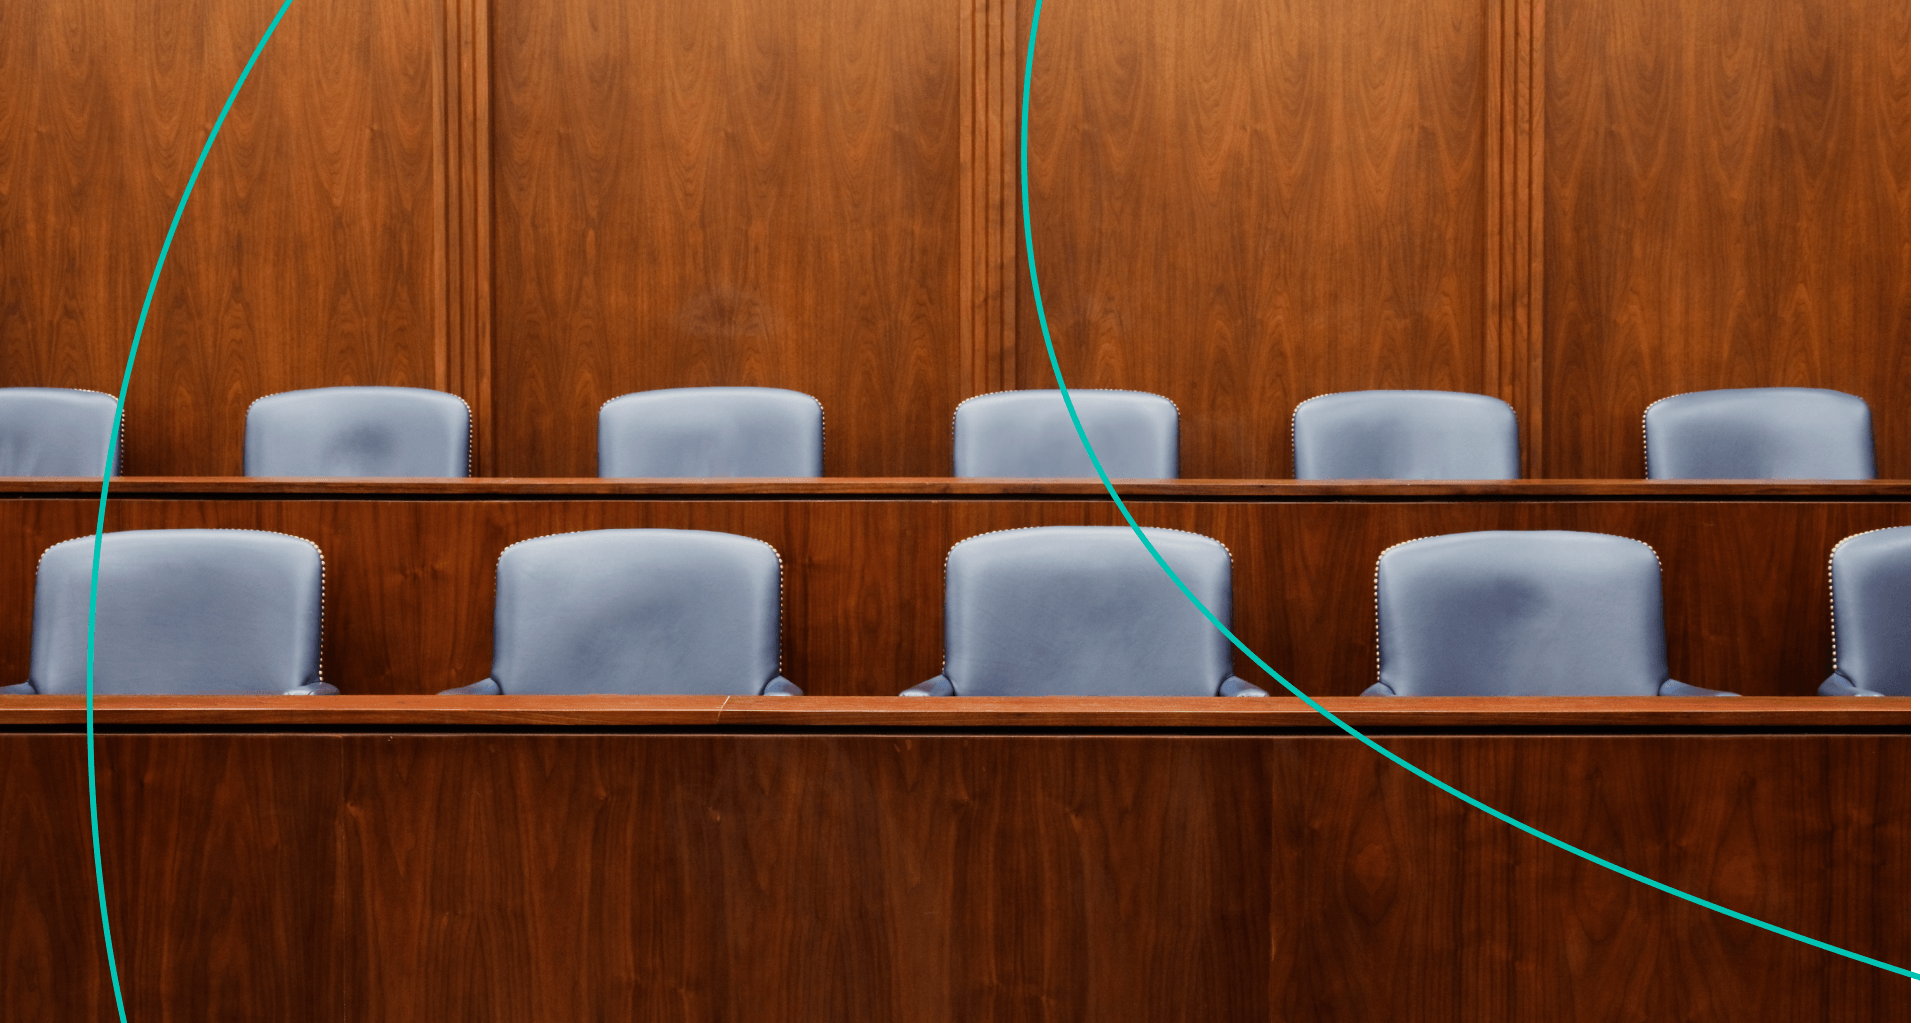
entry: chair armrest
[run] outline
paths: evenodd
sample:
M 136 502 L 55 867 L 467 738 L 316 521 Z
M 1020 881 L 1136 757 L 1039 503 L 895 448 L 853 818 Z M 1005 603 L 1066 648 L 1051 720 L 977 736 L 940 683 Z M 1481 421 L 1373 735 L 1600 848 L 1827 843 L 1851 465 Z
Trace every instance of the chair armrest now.
M 1383 682 L 1376 682 L 1359 695 L 1371 697 L 1377 696 L 1384 697 L 1393 697 L 1398 695 L 1392 689 Z
M 498 683 L 492 679 L 488 678 L 467 686 L 459 687 L 443 691 L 438 695 L 501 695 L 502 691 Z
M 340 695 L 339 690 L 330 684 L 323 682 L 314 682 L 287 690 L 281 695 L 294 696 L 321 696 Z
M 1818 688 L 1818 695 L 1823 696 L 1856 697 L 1882 697 L 1886 694 L 1856 686 L 1842 674 L 1835 672 L 1826 679 Z
M 1669 679 L 1662 683 L 1658 692 L 1660 696 L 1683 697 L 1738 697 L 1740 694 L 1689 685 L 1675 680 Z
M 1267 691 L 1235 676 L 1230 676 L 1219 685 L 1216 695 L 1220 697 L 1266 697 L 1270 695 Z
M 760 695 L 765 696 L 803 696 L 803 692 L 799 687 L 783 677 L 776 675 L 763 686 Z
M 943 674 L 902 691 L 899 695 L 903 697 L 951 697 L 955 695 L 955 690 L 948 678 Z
M 0 686 L 0 695 L 37 695 L 37 691 L 30 680 L 12 685 Z

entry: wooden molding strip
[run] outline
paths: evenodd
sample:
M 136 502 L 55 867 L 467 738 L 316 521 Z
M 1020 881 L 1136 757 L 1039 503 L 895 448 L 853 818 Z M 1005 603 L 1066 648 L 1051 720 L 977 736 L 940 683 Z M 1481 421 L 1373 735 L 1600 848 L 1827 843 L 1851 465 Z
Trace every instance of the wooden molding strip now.
M 491 408 L 492 381 L 491 246 L 490 0 L 445 0 L 441 88 L 440 247 L 435 259 L 444 297 L 436 317 L 441 344 L 436 367 L 436 387 L 464 397 L 472 411 L 472 473 L 481 477 L 494 471 Z
M 960 300 L 963 378 L 971 395 L 1013 388 L 1017 273 L 1018 202 L 1016 166 L 1018 74 L 1015 28 L 1018 6 L 1009 0 L 961 0 L 961 30 L 970 59 L 961 119 Z
M 1544 476 L 1543 363 L 1544 263 L 1544 0 L 1490 0 L 1487 103 L 1487 171 L 1488 193 L 1486 358 L 1488 379 L 1495 382 L 1498 396 L 1512 404 L 1519 419 L 1523 476 Z

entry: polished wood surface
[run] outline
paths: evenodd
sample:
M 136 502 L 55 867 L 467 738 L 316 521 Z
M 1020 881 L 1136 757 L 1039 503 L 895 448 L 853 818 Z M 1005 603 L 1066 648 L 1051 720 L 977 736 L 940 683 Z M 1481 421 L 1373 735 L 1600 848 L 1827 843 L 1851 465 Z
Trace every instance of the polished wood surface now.
M 490 668 L 495 560 L 507 544 L 572 529 L 650 527 L 708 529 L 757 537 L 779 549 L 786 569 L 785 672 L 812 695 L 889 695 L 931 677 L 942 668 L 943 560 L 953 543 L 991 530 L 1040 525 L 1121 525 L 1117 509 L 1087 486 L 1023 482 L 1012 487 L 1079 486 L 1082 493 L 951 497 L 893 494 L 788 496 L 700 494 L 697 483 L 678 494 L 502 495 L 452 489 L 414 499 L 320 492 L 135 498 L 109 502 L 108 529 L 213 527 L 270 529 L 312 539 L 327 557 L 326 678 L 349 694 L 430 693 L 485 678 Z M 1377 501 L 1352 488 L 1333 498 L 1163 497 L 1133 504 L 1141 524 L 1188 530 L 1217 538 L 1235 555 L 1234 627 L 1246 642 L 1311 695 L 1355 695 L 1376 678 L 1372 568 L 1379 552 L 1406 539 L 1483 529 L 1572 529 L 1625 535 L 1650 543 L 1662 559 L 1671 676 L 1685 682 L 1758 696 L 1810 694 L 1831 668 L 1826 560 L 1832 544 L 1856 532 L 1910 522 L 1910 504 L 1887 493 L 1856 500 L 1679 496 L 1656 500 L 1570 494 L 1534 500 L 1437 495 Z M 93 530 L 97 496 L 0 500 L 0 680 L 27 677 L 34 568 L 44 548 Z M 1257 684 L 1263 676 L 1243 660 L 1237 674 Z
M 169 696 L 99 696 L 94 699 L 96 726 L 122 732 L 158 726 L 199 725 L 294 728 L 316 725 L 571 728 L 639 728 L 663 726 L 834 729 L 852 726 L 889 730 L 1045 727 L 1081 731 L 1122 728 L 1335 731 L 1337 726 L 1298 698 L 969 697 L 965 698 L 668 696 L 335 696 L 326 698 Z M 1910 729 L 1910 700 L 1812 697 L 1678 698 L 1479 697 L 1405 698 L 1327 697 L 1314 702 L 1358 728 L 1395 730 L 1436 728 L 1492 730 L 1624 728 L 1642 732 L 1863 730 L 1903 734 Z M 84 725 L 84 696 L 0 696 L 0 731 Z
M 959 134 L 967 57 L 954 4 L 872 0 L 852 15 L 820 0 L 735 0 L 636 7 L 502 0 L 492 4 L 495 219 L 494 461 L 500 475 L 593 473 L 598 409 L 606 400 L 635 390 L 694 385 L 754 385 L 793 388 L 819 397 L 826 412 L 826 472 L 847 475 L 924 475 L 948 470 L 951 409 L 966 393 L 959 322 Z
M 230 475 L 240 473 L 245 411 L 255 397 L 289 389 L 347 383 L 448 388 L 440 315 L 445 235 L 439 228 L 443 150 L 436 75 L 444 58 L 440 0 L 304 0 L 279 28 L 230 114 L 189 203 L 156 294 L 132 381 L 124 433 L 128 472 L 174 475 Z M 214 0 L 141 0 L 111 4 L 23 0 L 0 13 L 0 229 L 0 386 L 59 386 L 117 393 L 140 305 L 173 212 L 211 124 L 278 5 Z
M 1603 871 L 1462 807 L 1347 738 L 1324 735 L 1131 735 L 1020 728 L 1000 734 L 917 735 L 769 732 L 608 734 L 591 726 L 544 733 L 422 734 L 403 725 L 375 734 L 113 733 L 99 737 L 102 849 L 123 982 L 134 1019 L 439 1020 L 713 1019 L 1210 1021 L 1228 1019 L 1879 1021 L 1906 1013 L 1906 981 L 1721 917 Z M 1907 962 L 1908 742 L 1906 735 L 1704 734 L 1683 727 L 1670 734 L 1398 736 L 1382 740 L 1397 753 L 1530 824 L 1679 888 L 1885 961 Z M 87 840 L 85 763 L 79 735 L 0 734 L 0 827 L 17 868 L 0 875 L 10 942 L 0 965 L 0 1002 L 23 1019 L 112 1019 Z
M 381 499 L 460 498 L 474 500 L 629 497 L 680 498 L 722 497 L 776 501 L 886 497 L 931 497 L 955 499 L 1046 498 L 1107 498 L 1101 482 L 1050 479 L 912 478 L 513 479 L 364 478 L 118 477 L 111 484 L 109 498 L 205 496 L 256 499 L 311 495 Z M 1703 499 L 1744 501 L 1803 500 L 1910 502 L 1911 481 L 1679 480 L 1342 481 L 1182 479 L 1114 481 L 1123 500 L 1452 500 L 1494 501 L 1614 498 L 1633 500 Z M 0 498 L 99 498 L 100 479 L 81 477 L 0 477 Z
M 1030 139 L 1035 257 L 1064 376 L 1071 387 L 1136 389 L 1165 394 L 1181 408 L 1181 474 L 1196 477 L 1291 477 L 1291 414 L 1296 403 L 1326 392 L 1370 388 L 1431 388 L 1500 393 L 1487 352 L 1487 7 L 1485 0 L 1373 0 L 1344 4 L 1246 5 L 1090 0 L 1047 8 L 1035 55 Z M 1054 386 L 1029 293 L 1022 293 L 1017 387 Z M 1019 48 L 1024 55 L 1031 2 L 1023 2 Z
M 1545 404 L 1549 424 L 1544 476 L 1644 475 L 1640 414 L 1649 402 L 1676 393 L 1717 388 L 1791 385 L 1832 388 L 1863 397 L 1871 407 L 1880 475 L 1905 475 L 1910 458 L 1909 132 L 1909 4 L 1901 0 L 1781 0 L 1759 7 L 1739 0 L 1552 0 L 1547 4 L 1546 83 L 1547 160 Z

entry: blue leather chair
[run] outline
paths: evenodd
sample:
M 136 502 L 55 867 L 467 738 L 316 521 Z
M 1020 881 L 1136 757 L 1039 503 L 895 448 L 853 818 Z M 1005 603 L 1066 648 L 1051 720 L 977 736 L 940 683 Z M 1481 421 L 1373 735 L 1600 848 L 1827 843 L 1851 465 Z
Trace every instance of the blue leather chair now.
M 1910 696 L 1911 660 L 1910 527 L 1892 527 L 1856 534 L 1835 545 L 1830 558 L 1830 585 L 1834 655 L 1834 671 L 1818 689 L 1822 696 Z
M 599 476 L 610 478 L 820 477 L 823 473 L 824 417 L 820 403 L 812 396 L 791 390 L 757 387 L 691 387 L 638 392 L 611 399 L 602 406 L 599 417 Z
M 998 392 L 967 399 L 957 406 L 954 419 L 954 475 L 958 477 L 1049 478 L 1097 478 L 1057 389 Z M 1082 424 L 1110 479 L 1163 479 L 1179 477 L 1178 411 L 1171 401 L 1161 396 L 1128 390 L 1070 390 Z
M 1447 391 L 1407 390 L 1374 390 L 1327 394 L 1299 403 L 1292 418 L 1296 478 L 1311 480 L 1360 479 L 1516 479 L 1519 474 L 1518 428 L 1514 411 L 1505 401 L 1486 395 Z
M 286 392 L 256 399 L 247 413 L 243 473 L 250 477 L 467 477 L 470 473 L 471 418 L 466 403 L 457 396 L 438 391 L 400 387 L 330 387 Z
M 1703 391 L 1672 396 L 1650 404 L 1642 418 L 1648 479 L 1875 479 L 1874 452 L 1869 407 L 1858 397 L 1826 389 L 1780 387 Z
M 1006 530 L 975 536 L 952 547 L 946 565 L 945 626 L 946 659 L 943 674 L 904 691 L 901 696 L 1266 696 L 1266 692 L 1233 676 L 1229 642 L 1184 598 L 1128 527 L 1064 526 Z M 1231 562 L 1226 548 L 1213 539 L 1181 531 L 1148 527 L 1144 532 L 1193 592 L 1224 623 L 1231 625 Z
M 1602 534 L 1561 531 L 1487 531 L 1435 536 L 1391 546 L 1377 559 L 1376 584 L 1379 680 L 1363 696 L 1733 696 L 1668 680 L 1659 560 L 1650 547 L 1638 541 Z
M 116 398 L 94 391 L 60 388 L 17 387 L 0 389 L 0 476 L 100 476 L 106 463 L 113 429 Z M 118 460 L 124 463 L 123 449 Z
M 320 679 L 324 565 L 319 549 L 306 539 L 264 531 L 213 529 L 118 531 L 102 537 L 95 648 L 95 693 L 106 694 L 322 695 L 338 692 Z M 94 542 L 89 536 L 58 543 L 45 552 L 38 566 L 29 681 L 0 691 L 15 693 L 74 694 L 85 693 L 89 596 Z
M 777 551 L 762 541 L 726 533 L 670 529 L 612 529 L 552 535 L 515 543 L 503 552 L 498 562 L 493 665 L 490 678 L 447 694 L 690 694 L 801 695 L 800 690 L 779 675 L 783 571 Z

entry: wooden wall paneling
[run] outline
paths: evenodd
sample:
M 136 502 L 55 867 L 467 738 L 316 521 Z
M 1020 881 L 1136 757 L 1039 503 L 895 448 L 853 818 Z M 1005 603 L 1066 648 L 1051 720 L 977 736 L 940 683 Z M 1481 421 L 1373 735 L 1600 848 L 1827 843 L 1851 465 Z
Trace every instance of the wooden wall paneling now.
M 321 0 L 297 6 L 277 31 L 222 130 L 184 217 L 155 300 L 129 395 L 125 466 L 136 475 L 238 475 L 246 406 L 256 397 L 281 390 L 336 384 L 435 385 L 437 359 L 435 101 L 440 26 L 438 0 L 400 0 L 375 6 Z M 209 128 L 276 5 L 207 2 L 77 5 L 30 0 L 0 14 L 0 85 L 11 98 L 0 125 L 0 385 L 70 386 L 117 392 L 138 309 L 171 215 Z
M 1379 0 L 1337 5 L 1209 5 L 1100 0 L 1048 9 L 1038 43 L 1032 105 L 1030 174 L 1038 268 L 1065 377 L 1071 386 L 1129 388 L 1166 393 L 1182 411 L 1182 475 L 1197 478 L 1291 477 L 1291 413 L 1297 402 L 1326 392 L 1383 387 L 1497 391 L 1488 363 L 1488 9 L 1484 0 Z M 1053 386 L 1030 300 L 1023 284 L 1018 350 L 1020 387 Z M 1018 48 L 1023 57 L 1032 4 L 1024 1 Z
M 787 572 L 785 674 L 814 695 L 889 695 L 941 670 L 944 560 L 953 542 L 993 530 L 1038 525 L 1121 525 L 1117 511 L 1100 501 L 202 501 L 137 500 L 110 505 L 108 528 L 259 527 L 306 537 L 320 545 L 328 561 L 325 677 L 347 693 L 429 693 L 483 679 L 490 670 L 494 565 L 500 550 L 519 540 L 570 530 L 625 527 L 700 528 L 754 536 L 778 548 Z M 1221 539 L 1235 555 L 1235 630 L 1266 659 L 1309 694 L 1355 695 L 1376 678 L 1372 570 L 1379 550 L 1417 537 L 1482 529 L 1575 529 L 1629 536 L 1649 543 L 1662 558 L 1671 676 L 1689 683 L 1757 695 L 1810 694 L 1831 669 L 1825 558 L 1833 543 L 1858 531 L 1910 522 L 1908 505 L 1870 502 L 1458 502 L 1386 503 L 1139 502 L 1134 511 L 1143 524 L 1190 530 Z M 91 501 L 0 501 L 0 680 L 27 676 L 34 566 L 46 546 L 91 531 Z M 1240 676 L 1265 685 L 1265 675 L 1242 659 Z
M 580 1018 L 935 1020 L 1544 1019 L 1881 1020 L 1906 1010 L 1901 979 L 1718 916 L 1615 876 L 1488 820 L 1340 736 L 405 734 L 129 735 L 101 739 L 103 850 L 128 994 L 139 1019 L 563 1020 Z M 1905 961 L 1908 743 L 1903 735 L 1410 736 L 1385 740 L 1397 753 L 1545 831 L 1703 897 L 1881 959 Z M 7 1004 L 63 1019 L 113 1019 L 96 932 L 79 737 L 14 734 L 0 738 L 0 821 L 25 869 L 0 880 L 14 941 L 0 968 Z
M 1542 457 L 1544 410 L 1540 404 L 1540 351 L 1544 280 L 1542 257 L 1544 153 L 1542 44 L 1545 0 L 1491 0 L 1488 15 L 1487 183 L 1487 379 L 1491 392 L 1514 407 L 1520 426 L 1522 477 L 1538 475 Z
M 1350 741 L 1330 737 L 1273 744 L 1273 1018 L 1563 1020 L 1666 1019 L 1736 1020 L 1891 1019 L 1906 1011 L 1906 984 L 1898 978 L 1725 918 L 1592 866 L 1467 808 Z M 1516 817 L 1617 863 L 1762 919 L 1892 962 L 1906 961 L 1905 737 L 1612 737 L 1583 738 L 1388 739 L 1388 748 Z
M 435 269 L 445 298 L 436 306 L 440 357 L 436 367 L 436 387 L 463 396 L 472 414 L 472 476 L 492 476 L 495 458 L 492 427 L 492 143 L 490 113 L 491 85 L 489 21 L 491 6 L 486 0 L 444 0 L 438 135 L 441 146 L 436 162 L 440 245 L 436 248 Z
M 161 1021 L 224 1019 L 336 1019 L 341 992 L 360 982 L 334 955 L 354 945 L 335 913 L 339 850 L 335 838 L 342 770 L 338 740 L 321 736 L 102 736 L 97 739 L 102 855 L 120 979 L 130 1018 Z M 0 886 L 9 919 L 7 968 L 0 970 L 0 1000 L 11 1019 L 117 1020 L 100 932 L 89 835 L 85 753 L 81 736 L 10 736 L 0 744 L 0 833 L 6 833 L 10 868 Z
M 961 121 L 961 219 L 959 237 L 961 261 L 961 334 L 965 348 L 965 378 L 969 395 L 1015 388 L 1015 345 L 1020 234 L 1017 166 L 1019 90 L 1022 56 L 1014 47 L 1017 10 L 1005 0 L 963 0 L 962 27 L 968 46 L 969 93 Z
M 1791 0 L 1759 7 L 1723 0 L 1676 4 L 1650 0 L 1555 0 L 1547 6 L 1545 86 L 1546 166 L 1544 407 L 1549 410 L 1543 475 L 1584 478 L 1645 476 L 1640 414 L 1650 402 L 1675 393 L 1718 388 L 1791 385 L 1832 388 L 1864 397 L 1873 410 L 1879 475 L 1904 479 L 1910 459 L 1909 246 L 1909 5 L 1898 0 Z
M 967 56 L 952 7 L 897 0 L 863 5 L 856 15 L 820 1 L 746 0 L 614 9 L 504 0 L 493 5 L 495 415 L 499 474 L 524 476 L 594 476 L 597 408 L 610 397 L 641 389 L 712 384 L 786 386 L 815 395 L 826 407 L 826 470 L 833 475 L 934 475 L 948 472 L 950 410 L 968 390 L 960 326 L 960 133 Z

